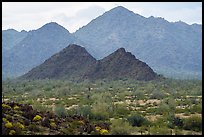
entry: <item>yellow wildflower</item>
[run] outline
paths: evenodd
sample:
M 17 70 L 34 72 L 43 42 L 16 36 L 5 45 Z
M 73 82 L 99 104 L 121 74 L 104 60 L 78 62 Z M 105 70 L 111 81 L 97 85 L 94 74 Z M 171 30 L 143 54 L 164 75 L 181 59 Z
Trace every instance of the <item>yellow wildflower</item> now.
M 51 119 L 48 121 L 53 122 L 54 122 L 54 119 Z
M 24 129 L 25 128 L 24 125 L 19 122 L 17 122 L 16 124 L 16 128 L 17 127 L 21 129 Z
M 3 122 L 7 122 L 9 121 L 5 118 L 3 118 Z
M 2 103 L 2 107 L 5 108 L 11 108 L 9 105 L 3 104 Z
M 108 130 L 104 129 L 101 129 L 100 132 L 100 134 L 104 134 L 102 135 L 107 134 L 108 134 Z
M 85 123 L 81 120 L 77 122 L 81 123 L 79 124 L 83 124 Z
M 38 121 L 42 119 L 42 117 L 38 115 L 36 115 L 33 119 L 33 121 Z
M 10 130 L 9 135 L 13 135 L 17 132 L 15 130 Z
M 15 111 L 16 109 L 20 109 L 19 108 L 18 106 L 14 106 Z
M 57 125 L 53 122 L 50 123 L 51 128 L 55 128 L 56 126 Z
M 5 125 L 5 127 L 10 128 L 14 127 L 12 126 L 14 125 L 10 122 L 7 122 Z
M 97 126 L 94 128 L 98 131 L 102 128 L 98 126 Z

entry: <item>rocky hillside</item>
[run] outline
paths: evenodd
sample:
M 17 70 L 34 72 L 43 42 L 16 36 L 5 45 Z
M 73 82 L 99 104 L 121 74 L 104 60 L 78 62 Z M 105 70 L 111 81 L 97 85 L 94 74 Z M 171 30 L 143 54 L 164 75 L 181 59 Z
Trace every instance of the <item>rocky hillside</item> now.
M 135 58 L 136 57 L 129 52 L 126 52 L 124 48 L 120 48 L 113 53 L 103 59 L 98 61 L 90 70 L 90 71 L 86 76 L 90 79 L 102 79 L 106 78 L 111 79 L 128 79 L 128 78 L 140 80 L 152 80 L 158 77 L 159 76 L 155 73 L 153 71 L 147 64 Z
M 105 79 L 122 79 L 127 78 L 141 80 L 152 80 L 158 77 L 148 65 L 135 58 L 136 57 L 129 52 L 126 52 L 124 48 L 121 48 L 116 51 L 103 59 L 98 61 L 89 54 L 84 47 L 79 46 L 74 44 L 72 44 L 67 47 L 47 60 L 42 64 L 34 68 L 26 74 L 19 78 L 26 79 L 68 79 L 76 81 L 80 80 L 81 81 L 88 79 L 88 80 Z
M 97 135 L 104 134 L 108 134 L 109 130 L 109 124 L 105 123 L 98 123 L 94 124 L 92 123 L 87 119 L 81 116 L 77 115 L 72 115 L 64 117 L 60 117 L 56 115 L 52 112 L 47 111 L 43 112 L 36 110 L 30 105 L 25 104 L 21 104 L 14 102 L 2 102 L 2 135 L 89 135 L 93 134 Z M 99 126 L 101 130 L 98 130 Z
M 86 49 L 80 46 L 74 44 L 70 44 L 69 46 L 65 48 L 61 51 L 45 61 L 44 63 L 34 68 L 26 74 L 22 76 L 22 78 L 29 79 L 43 79 L 47 78 L 56 79 L 68 79 L 77 80 L 81 78 L 87 71 L 87 70 L 91 68 L 92 66 L 96 61 L 96 59 L 91 56 L 86 50 Z

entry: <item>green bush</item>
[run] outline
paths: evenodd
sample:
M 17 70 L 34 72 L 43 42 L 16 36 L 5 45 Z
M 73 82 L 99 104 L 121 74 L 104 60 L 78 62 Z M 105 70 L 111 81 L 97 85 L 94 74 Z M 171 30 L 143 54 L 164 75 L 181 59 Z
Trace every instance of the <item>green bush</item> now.
M 183 128 L 184 122 L 182 121 L 184 120 L 178 117 L 172 117 L 174 118 L 170 119 L 168 126 L 171 128 L 176 128 L 174 127 Z
M 126 106 L 127 105 L 122 104 L 118 104 L 114 106 L 114 116 L 119 117 L 123 117 L 128 115 L 129 113 L 130 115 L 130 112 Z
M 110 134 L 115 135 L 130 135 L 133 128 L 129 123 L 121 119 L 115 119 L 111 121 L 110 132 Z
M 81 115 L 87 118 L 90 118 L 88 117 L 92 115 L 91 108 L 90 106 L 81 106 L 83 107 L 79 107 L 80 113 Z
M 54 111 L 57 116 L 62 117 L 64 118 L 66 115 L 66 111 L 64 106 L 62 105 L 56 105 Z
M 194 113 L 198 113 L 202 114 L 202 104 L 197 104 L 199 105 L 193 105 L 189 110 L 190 112 L 194 114 Z
M 165 126 L 160 127 L 156 126 L 154 126 L 150 128 L 150 135 L 172 135 L 172 130 Z
M 184 119 L 184 124 L 183 128 L 186 130 L 191 130 L 195 131 L 199 132 L 197 131 L 202 131 L 202 117 L 197 116 L 194 116 Z
M 89 118 L 97 121 L 104 121 L 109 119 L 109 116 L 107 112 L 102 112 L 104 113 L 98 112 L 95 112 L 91 113 L 91 114 Z
M 148 123 L 149 123 L 147 119 L 142 116 L 138 114 L 134 114 L 130 116 L 127 118 L 127 119 L 129 123 L 133 126 L 135 126 L 139 127 Z
M 170 109 L 169 105 L 168 105 L 165 103 L 161 103 L 157 109 L 156 112 L 156 114 L 165 115 L 169 115 L 167 114 L 171 113 L 171 109 Z
M 133 97 L 134 95 L 136 99 L 140 100 L 141 98 L 141 100 L 146 98 L 145 97 L 145 96 L 143 91 L 139 91 L 137 90 L 133 92 Z
M 150 99 L 162 99 L 166 96 L 165 95 L 163 92 L 154 90 L 152 93 L 152 96 L 151 94 Z

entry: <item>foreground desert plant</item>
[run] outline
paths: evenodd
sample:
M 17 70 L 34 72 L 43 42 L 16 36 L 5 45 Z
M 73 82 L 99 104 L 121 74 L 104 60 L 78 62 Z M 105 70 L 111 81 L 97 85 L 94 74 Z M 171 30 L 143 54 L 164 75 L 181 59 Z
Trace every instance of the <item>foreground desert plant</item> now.
M 110 134 L 115 135 L 130 135 L 133 128 L 129 123 L 121 119 L 115 119 L 111 121 L 110 132 Z

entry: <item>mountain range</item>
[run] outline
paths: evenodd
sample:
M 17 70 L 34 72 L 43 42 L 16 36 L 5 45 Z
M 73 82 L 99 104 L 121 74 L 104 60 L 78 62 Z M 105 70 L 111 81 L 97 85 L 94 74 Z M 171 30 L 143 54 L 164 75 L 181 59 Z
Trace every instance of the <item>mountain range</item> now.
M 73 43 L 74 38 L 75 37 L 70 34 L 68 30 L 54 22 L 52 22 L 46 24 L 40 28 L 36 30 L 34 30 L 27 32 L 27 36 L 19 42 L 15 43 L 17 44 L 3 55 L 2 65 L 3 67 L 3 75 L 15 76 L 19 76 L 25 73 L 34 67 L 40 64 L 57 52 L 58 52 L 64 48 L 64 47 L 70 43 Z M 3 34 L 4 36 L 4 31 Z
M 169 22 L 162 18 L 156 18 L 152 16 L 147 18 L 133 12 L 121 6 L 119 6 L 106 12 L 75 32 L 71 33 L 60 25 L 54 22 L 48 23 L 36 30 L 16 32 L 17 35 L 8 35 L 8 32 L 14 31 L 16 30 L 6 30 L 2 31 L 3 38 L 2 45 L 3 52 L 2 57 L 2 69 L 3 77 L 13 76 L 16 77 L 24 74 L 33 68 L 39 65 L 56 53 L 57 53 L 68 45 L 72 43 L 84 46 L 91 55 L 98 60 L 102 59 L 118 49 L 123 47 L 134 55 L 140 60 L 149 65 L 154 71 L 167 77 L 182 78 L 196 77 L 201 79 L 202 73 L 202 25 L 196 24 L 189 25 L 183 22 Z
M 148 18 L 139 15 L 123 7 L 119 6 L 105 13 L 97 18 L 93 20 L 88 24 L 75 32 L 74 35 L 87 44 L 87 48 L 94 57 L 98 58 L 102 58 L 106 56 L 115 50 L 120 47 L 124 47 L 126 50 L 131 52 L 141 60 L 145 62 L 158 73 L 160 73 L 166 76 L 176 75 L 181 74 L 179 75 L 199 74 L 201 77 L 202 67 L 202 26 L 197 24 L 189 25 L 185 23 L 180 21 L 175 23 L 169 22 L 162 18 L 156 18 L 152 16 Z
M 30 71 L 24 75 L 19 78 L 24 79 L 67 79 L 77 81 L 91 80 L 106 79 L 116 80 L 121 79 L 133 79 L 146 81 L 155 79 L 159 77 L 148 65 L 141 61 L 135 58 L 136 57 L 129 52 L 126 52 L 124 48 L 120 48 L 108 56 L 101 60 L 97 60 L 88 53 L 85 48 L 75 44 L 71 44 L 65 48 L 61 51 L 55 54 L 40 65 L 34 68 Z

